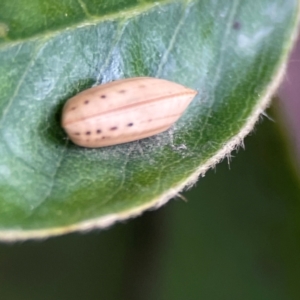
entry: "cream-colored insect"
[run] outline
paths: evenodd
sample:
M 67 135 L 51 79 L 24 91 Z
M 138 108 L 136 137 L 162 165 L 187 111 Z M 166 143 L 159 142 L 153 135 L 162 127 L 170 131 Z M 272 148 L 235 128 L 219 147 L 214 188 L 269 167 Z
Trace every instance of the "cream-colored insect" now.
M 67 101 L 63 109 L 62 122 L 62 126 L 65 130 L 72 141 L 79 146 L 90 147 L 100 147 L 128 142 L 148 137 L 167 130 L 182 114 L 197 93 L 197 92 L 176 83 L 161 79 L 145 77 L 137 77 L 115 81 L 88 89 L 80 93 Z

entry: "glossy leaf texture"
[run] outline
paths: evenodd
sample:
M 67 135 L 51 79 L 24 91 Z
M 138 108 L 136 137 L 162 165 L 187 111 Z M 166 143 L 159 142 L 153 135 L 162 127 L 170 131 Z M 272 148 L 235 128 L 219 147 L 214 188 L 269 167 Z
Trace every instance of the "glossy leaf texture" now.
M 117 221 L 137 215 L 146 209 L 156 207 L 164 203 L 237 146 L 253 126 L 265 108 L 283 73 L 285 63 L 296 34 L 299 6 L 296 0 L 215 1 L 208 0 L 196 1 L 96 1 L 83 2 L 31 0 L 27 2 L 4 0 L 0 5 L 0 226 L 0 239 L 11 240 L 41 237 L 77 230 L 86 230 L 96 227 L 105 227 Z M 68 98 L 89 87 L 114 80 L 137 76 L 149 76 L 167 79 L 198 90 L 198 95 L 178 122 L 167 132 L 137 142 L 97 149 L 87 149 L 76 146 L 69 141 L 60 125 L 61 109 Z

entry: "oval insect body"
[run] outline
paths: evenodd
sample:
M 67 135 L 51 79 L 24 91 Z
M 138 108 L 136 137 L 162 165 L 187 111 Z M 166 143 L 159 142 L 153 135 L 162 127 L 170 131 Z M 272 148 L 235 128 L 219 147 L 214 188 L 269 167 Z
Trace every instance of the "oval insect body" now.
M 88 89 L 69 99 L 66 103 L 63 109 L 62 120 L 62 126 L 65 130 L 72 141 L 79 146 L 94 148 L 124 143 L 148 137 L 167 130 L 173 123 L 177 121 L 197 93 L 196 91 L 166 80 L 147 77 L 138 77 L 134 78 L 124 79 L 105 84 Z

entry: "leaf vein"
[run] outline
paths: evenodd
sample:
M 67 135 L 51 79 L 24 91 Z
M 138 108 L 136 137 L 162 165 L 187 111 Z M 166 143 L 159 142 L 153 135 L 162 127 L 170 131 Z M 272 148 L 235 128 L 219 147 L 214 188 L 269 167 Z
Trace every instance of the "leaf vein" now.
M 95 85 L 97 85 L 100 83 L 101 77 L 102 74 L 106 67 L 107 67 L 112 56 L 116 46 L 119 42 L 121 39 L 127 24 L 125 24 L 122 22 L 120 22 L 120 24 L 118 27 L 115 37 L 114 41 L 109 51 L 106 59 L 102 67 L 99 71 L 99 75 L 97 77 Z
M 68 142 L 69 144 L 69 139 L 66 139 L 66 141 L 59 157 L 57 161 L 55 170 L 49 180 L 51 181 L 49 185 L 49 189 L 44 198 L 42 199 L 41 200 L 37 206 L 35 206 L 34 211 L 39 207 L 48 199 L 52 192 L 53 191 L 55 179 L 62 164 L 63 159 L 67 148 Z
M 21 87 L 24 82 L 27 75 L 31 67 L 34 66 L 35 61 L 36 63 L 36 59 L 38 56 L 39 52 L 43 45 L 42 43 L 35 48 L 34 53 L 29 61 L 27 66 L 17 85 L 13 94 L 9 100 L 8 103 L 4 109 L 3 108 L 2 114 L 0 118 L 0 128 L 2 128 L 5 118 L 9 111 L 16 97 L 19 93 Z
M 220 78 L 221 70 L 223 65 L 224 59 L 226 42 L 230 33 L 234 19 L 235 19 L 237 12 L 238 5 L 240 1 L 238 0 L 234 0 L 233 4 L 229 13 L 229 15 L 226 28 L 225 27 L 225 32 L 221 41 L 220 52 L 220 54 L 215 73 L 215 75 L 212 80 L 210 98 L 209 108 L 206 114 L 202 127 L 203 128 L 199 134 L 199 137 L 197 141 L 195 141 L 195 144 L 193 148 L 195 150 L 198 146 L 199 143 L 202 138 L 202 134 L 204 130 L 207 126 L 207 124 L 211 114 L 212 107 L 215 101 L 215 92 L 217 88 L 217 84 Z
M 186 15 L 187 10 L 188 12 L 188 8 L 186 8 L 183 12 L 183 13 L 177 25 L 174 30 L 168 46 L 165 52 L 164 53 L 160 63 L 157 70 L 155 78 L 156 77 L 160 77 L 161 75 L 162 69 L 165 64 L 166 63 L 171 52 L 173 48 L 176 41 L 177 36 L 179 32 L 185 21 Z
M 85 4 L 82 0 L 78 0 L 78 2 L 83 11 L 87 18 L 91 19 L 93 17 L 89 12 Z

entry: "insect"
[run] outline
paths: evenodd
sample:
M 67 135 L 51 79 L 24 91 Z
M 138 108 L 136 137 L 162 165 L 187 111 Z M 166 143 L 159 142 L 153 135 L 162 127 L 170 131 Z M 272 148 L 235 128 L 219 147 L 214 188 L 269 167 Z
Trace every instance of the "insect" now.
M 84 91 L 69 99 L 64 106 L 62 116 L 62 126 L 72 141 L 79 146 L 94 148 L 124 143 L 152 136 L 168 129 L 173 123 L 177 121 L 197 93 L 196 91 L 166 80 L 148 77 L 136 77 L 116 81 L 91 88 Z

